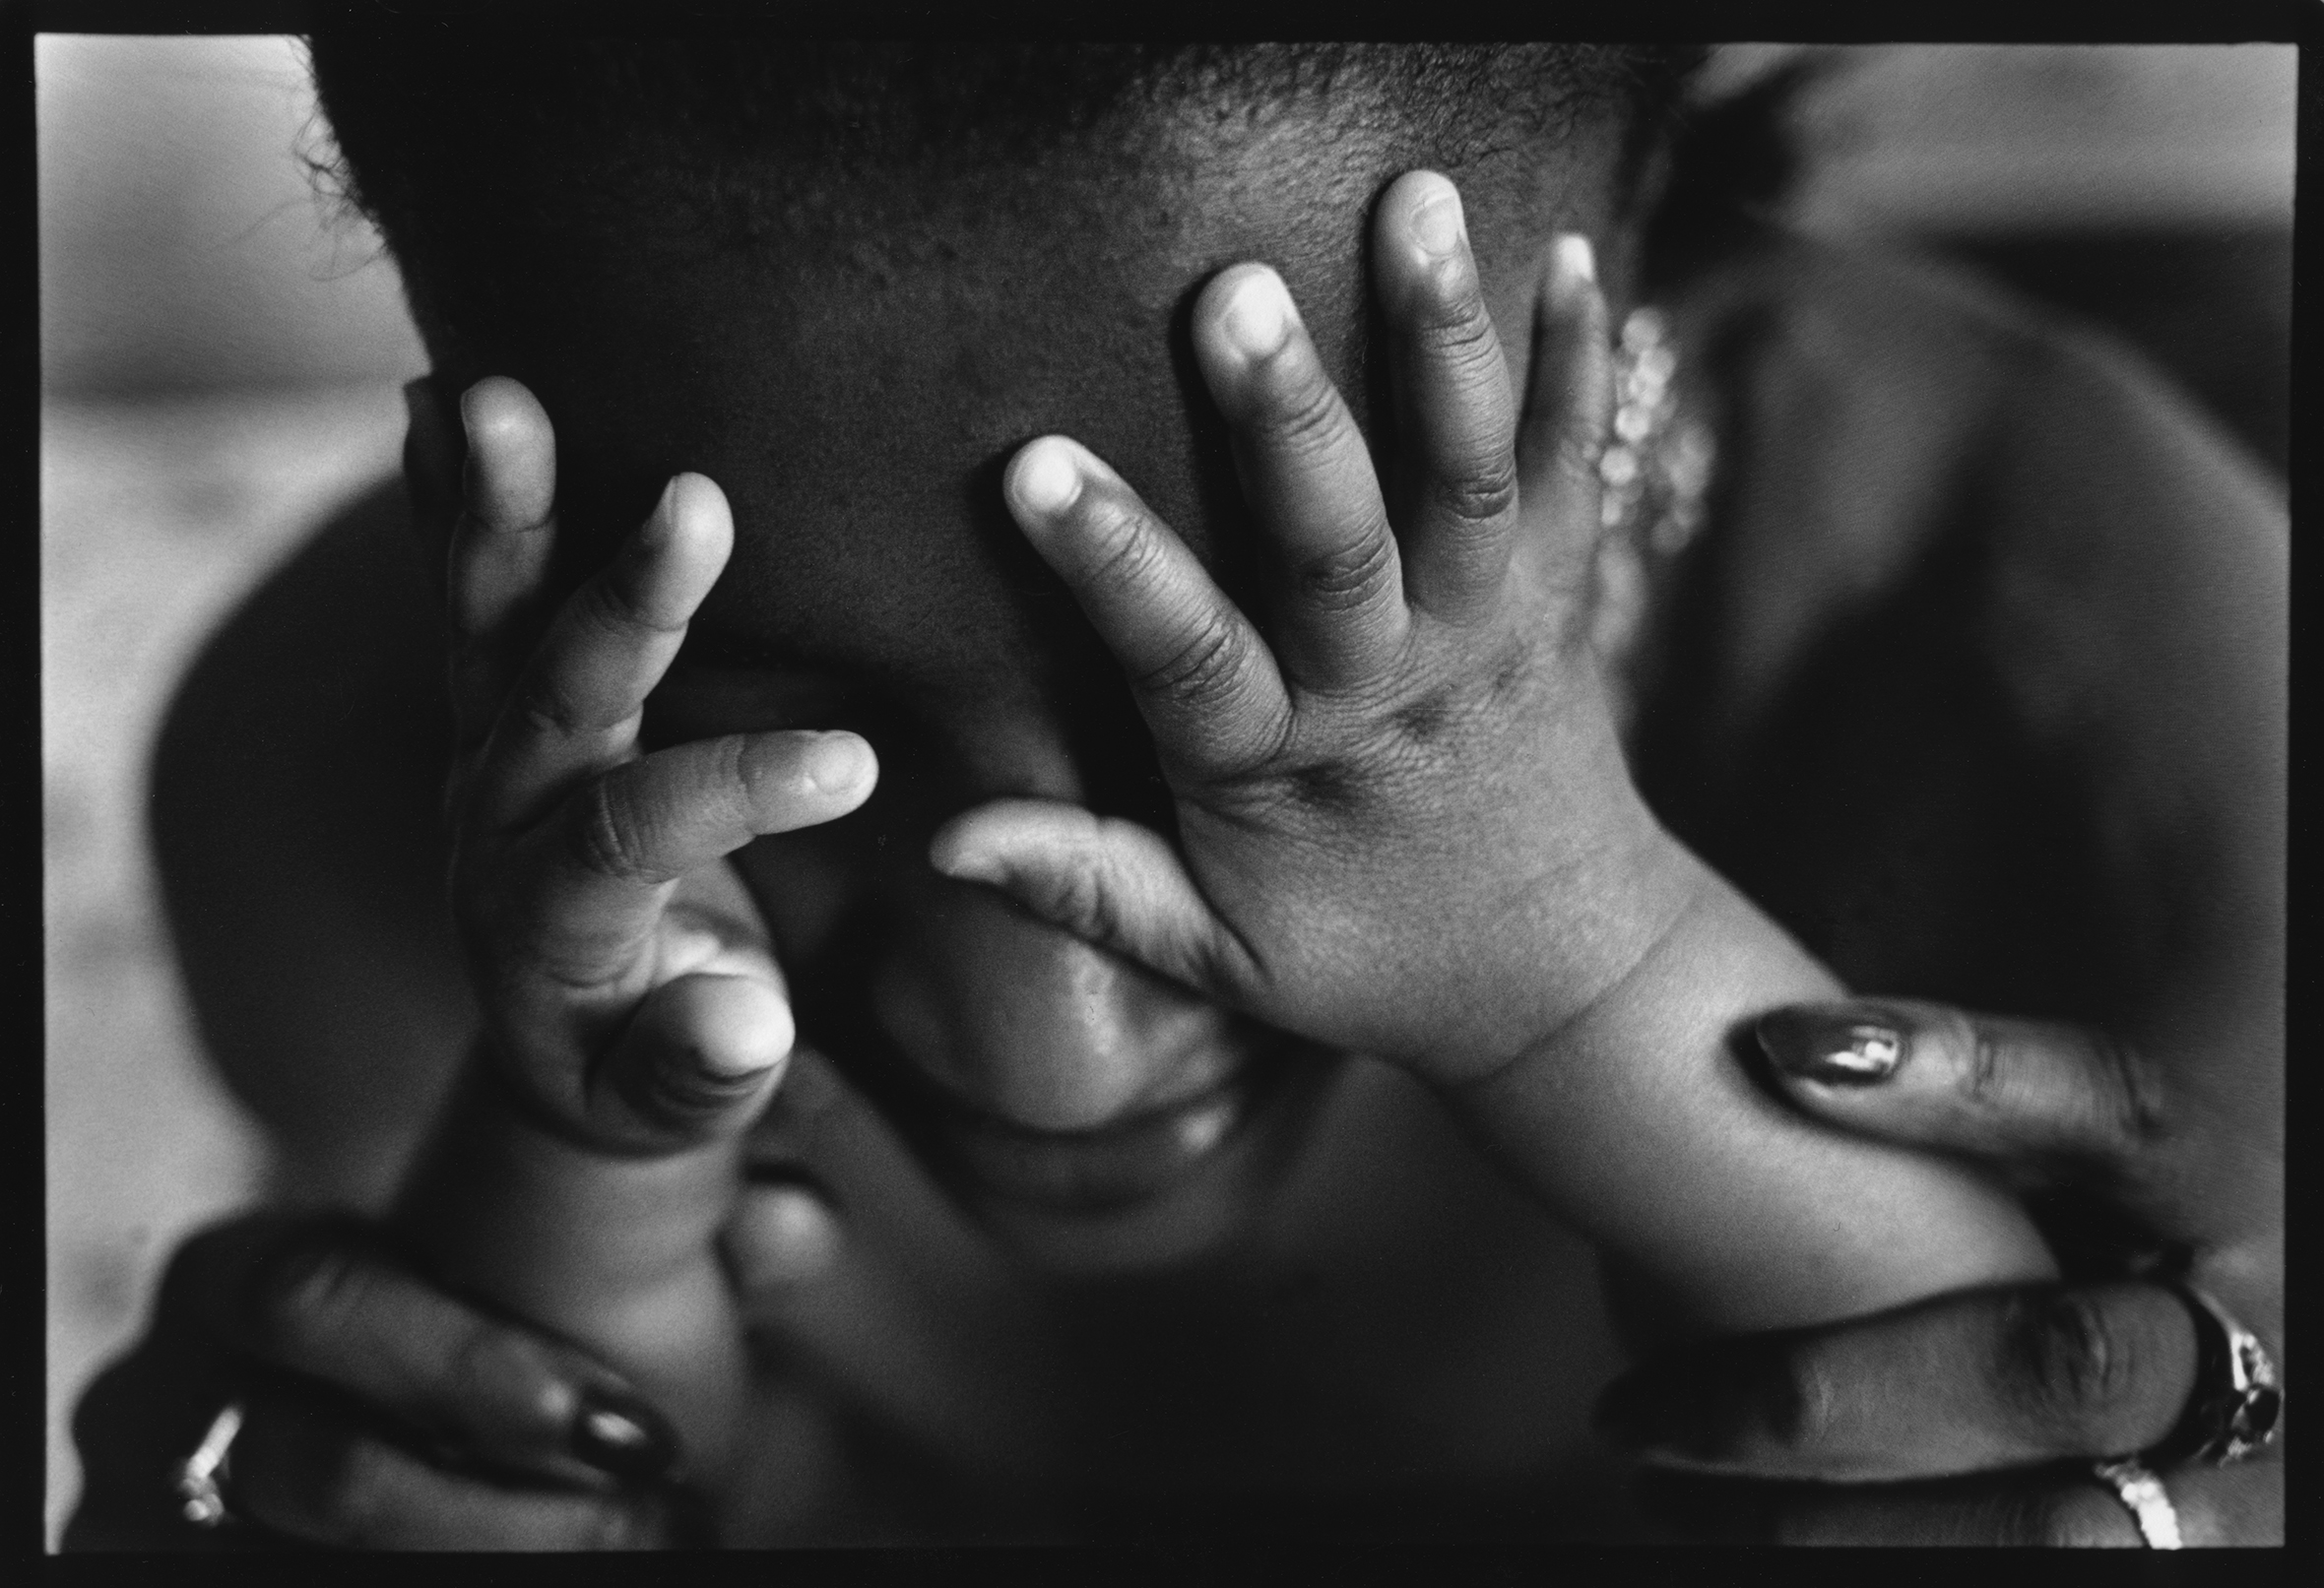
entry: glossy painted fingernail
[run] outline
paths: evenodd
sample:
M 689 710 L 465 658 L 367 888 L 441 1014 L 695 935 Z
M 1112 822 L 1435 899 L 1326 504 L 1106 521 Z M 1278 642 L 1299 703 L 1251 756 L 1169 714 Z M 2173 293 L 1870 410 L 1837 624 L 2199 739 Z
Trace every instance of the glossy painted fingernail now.
M 1053 516 L 1065 511 L 1079 497 L 1083 479 L 1073 448 L 1062 439 L 1051 437 L 1029 444 L 1021 455 L 1012 476 L 1013 493 L 1026 509 L 1044 516 Z
M 803 752 L 803 772 L 807 782 L 820 794 L 841 794 L 855 791 L 872 771 L 873 760 L 869 744 L 853 733 L 834 732 L 819 735 L 808 741 Z
M 1862 1004 L 1804 1005 L 1776 1010 L 1763 1017 L 1755 1028 L 1759 1044 L 1771 1061 L 1787 1075 L 1825 1085 L 1863 1086 L 1883 1082 L 1894 1072 L 1904 1057 L 1905 1033 L 1887 1011 Z
M 1588 238 L 1578 233 L 1559 236 L 1554 246 L 1554 258 L 1559 277 L 1568 282 L 1595 283 L 1597 277 L 1593 247 Z
M 1595 1431 L 1622 1449 L 1634 1451 L 1658 1443 L 1675 1433 L 1680 1426 L 1667 1399 L 1654 1393 L 1647 1377 L 1635 1371 L 1618 1379 L 1603 1393 L 1592 1410 L 1590 1421 Z
M 1597 1432 L 1617 1446 L 1666 1462 L 1711 1464 L 1728 1457 L 1766 1431 L 1780 1434 L 1796 1426 L 1802 1412 L 1800 1392 L 1779 1352 L 1771 1350 L 1765 1339 L 1739 1339 L 1691 1348 L 1633 1368 L 1605 1391 L 1593 1409 L 1590 1422 Z
M 1435 258 L 1451 257 L 1457 252 L 1465 237 L 1463 210 L 1456 191 L 1448 184 L 1432 186 L 1428 193 L 1417 202 L 1411 216 L 1411 229 L 1415 240 L 1424 252 Z
M 585 1463 L 621 1481 L 642 1484 L 666 1482 L 677 1472 L 678 1441 L 660 1416 L 642 1403 L 599 1385 L 583 1389 L 569 1432 L 570 1453 Z
M 1222 315 L 1222 329 L 1231 347 L 1246 359 L 1256 361 L 1270 356 L 1286 344 L 1297 315 L 1283 282 L 1270 270 L 1259 268 L 1249 271 L 1235 287 Z

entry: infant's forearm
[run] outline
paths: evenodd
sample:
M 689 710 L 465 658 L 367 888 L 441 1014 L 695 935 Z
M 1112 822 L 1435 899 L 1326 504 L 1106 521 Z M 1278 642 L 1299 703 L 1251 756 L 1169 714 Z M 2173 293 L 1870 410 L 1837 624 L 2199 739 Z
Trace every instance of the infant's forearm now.
M 1491 1077 L 1451 1091 L 1451 1104 L 1506 1166 L 1622 1265 L 1640 1272 L 1669 1302 L 1673 1332 L 1719 1333 L 1794 1325 L 1864 1313 L 1960 1288 L 2055 1277 L 2048 1252 L 2015 1201 L 1960 1166 L 1842 1136 L 1799 1116 L 1753 1082 L 1736 1050 L 1757 1015 L 1785 1004 L 1842 995 L 1833 976 L 1722 880 L 1688 855 L 1693 902 L 1636 970 L 1579 1019 Z
M 658 1157 L 611 1156 L 564 1135 L 523 1108 L 484 1063 L 473 1059 L 398 1201 L 393 1218 L 444 1281 L 577 1341 L 620 1370 L 677 1425 L 692 1461 L 713 1465 L 727 1439 L 746 1369 L 736 1315 L 714 1242 L 734 1193 L 738 1145 L 731 1140 Z

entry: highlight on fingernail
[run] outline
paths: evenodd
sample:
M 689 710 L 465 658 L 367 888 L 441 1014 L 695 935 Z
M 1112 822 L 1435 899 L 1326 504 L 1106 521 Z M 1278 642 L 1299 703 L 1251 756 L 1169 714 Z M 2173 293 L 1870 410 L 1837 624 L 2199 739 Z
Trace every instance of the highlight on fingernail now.
M 1245 359 L 1256 361 L 1269 356 L 1286 345 L 1297 313 L 1282 280 L 1271 270 L 1258 266 L 1246 272 L 1233 288 L 1222 315 L 1221 327 L 1227 341 Z
M 1563 234 L 1554 243 L 1554 256 L 1557 270 L 1562 280 L 1569 282 L 1594 283 L 1597 278 L 1593 246 L 1587 237 L 1578 233 Z
M 669 1480 L 677 1472 L 678 1442 L 657 1414 L 640 1402 L 594 1384 L 582 1391 L 569 1433 L 569 1448 L 578 1459 L 615 1478 L 634 1483 L 652 1483 Z
M 1452 256 L 1462 243 L 1465 233 L 1463 210 L 1456 190 L 1448 184 L 1432 184 L 1428 193 L 1417 202 L 1411 216 L 1412 234 L 1422 249 L 1432 257 L 1443 258 Z
M 832 732 L 816 735 L 807 741 L 802 752 L 802 772 L 808 783 L 818 794 L 837 794 L 852 793 L 872 771 L 873 759 L 869 743 L 853 733 Z
M 1763 1051 L 1779 1070 L 1794 1077 L 1826 1085 L 1860 1086 L 1883 1082 L 1898 1068 L 1905 1053 L 1906 1038 L 1903 1025 L 1885 1011 L 1866 1005 L 1844 1004 L 1796 1006 L 1774 1011 L 1757 1022 L 1756 1035 Z
M 1084 481 L 1077 448 L 1065 438 L 1052 436 L 1033 441 L 1019 453 L 1009 475 L 1008 487 L 1020 506 L 1038 515 L 1052 517 L 1068 509 L 1079 496 Z

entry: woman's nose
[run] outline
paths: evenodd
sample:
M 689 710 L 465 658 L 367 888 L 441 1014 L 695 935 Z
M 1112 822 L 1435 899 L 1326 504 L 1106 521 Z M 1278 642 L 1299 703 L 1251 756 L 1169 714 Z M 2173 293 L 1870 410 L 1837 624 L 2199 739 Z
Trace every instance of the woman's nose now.
M 1250 1040 L 1235 1017 L 1142 968 L 1025 917 L 997 894 L 933 878 L 925 903 L 897 922 L 872 984 L 873 1014 L 885 1037 L 933 1082 L 973 1109 L 1036 1130 L 1087 1130 L 1188 1099 L 1217 1085 L 1245 1058 Z

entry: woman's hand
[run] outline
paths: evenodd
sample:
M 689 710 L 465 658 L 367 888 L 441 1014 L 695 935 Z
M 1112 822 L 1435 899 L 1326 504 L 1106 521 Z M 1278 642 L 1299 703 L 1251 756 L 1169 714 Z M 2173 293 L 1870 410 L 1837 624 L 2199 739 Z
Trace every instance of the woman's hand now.
M 1470 255 L 1458 196 L 1443 176 L 1418 172 L 1394 182 L 1379 204 L 1372 250 L 1396 396 L 1396 443 L 1386 488 L 1280 279 L 1263 265 L 1236 265 L 1206 286 L 1194 312 L 1194 351 L 1227 424 L 1261 549 L 1266 637 L 1108 466 L 1063 436 L 1025 446 L 1004 478 L 1010 510 L 1125 667 L 1176 799 L 1179 849 L 1150 829 L 1051 802 L 1006 800 L 967 813 L 936 836 L 931 858 L 947 874 L 999 885 L 1035 914 L 1273 1024 L 1342 1048 L 1380 1053 L 1444 1084 L 1480 1078 L 1556 1032 L 1633 967 L 1686 904 L 1691 874 L 1633 788 L 1588 641 L 1591 551 L 1600 530 L 1594 459 L 1612 392 L 1605 308 L 1585 239 L 1561 238 L 1542 280 L 1523 412 Z
M 1763 1021 L 1760 1036 L 1782 1088 L 1807 1112 L 1853 1132 L 1968 1155 L 1994 1166 L 2020 1187 L 2067 1261 L 2072 1284 L 1952 1296 L 1847 1325 L 1741 1339 L 1646 1363 L 1613 1386 L 1600 1409 L 1606 1430 L 1670 1477 L 1649 1481 L 1667 1520 L 1685 1532 L 1784 1542 L 2139 1545 L 2130 1511 L 2091 1474 L 2091 1463 L 2151 1448 L 2175 1430 L 2196 1385 L 2196 1329 L 2185 1302 L 2142 1272 L 2182 1276 L 2257 1336 L 2283 1374 L 2283 1117 L 2279 1054 L 2255 1051 L 2239 1076 L 2177 1074 L 2152 1057 L 2072 1028 L 1969 1015 L 1936 1005 L 1885 1000 L 1784 1010 Z M 2188 1546 L 2283 1542 L 2283 1438 L 2248 1460 L 2222 1467 L 2197 1459 L 2161 1471 Z
M 73 1427 L 82 1467 L 81 1497 L 62 1540 L 68 1550 L 254 1548 L 289 1540 L 350 1548 L 560 1551 L 677 1547 L 709 1543 L 708 1520 L 686 1478 L 678 1436 L 630 1380 L 571 1344 L 436 1287 L 382 1234 L 354 1220 L 256 1213 L 213 1228 L 185 1241 L 162 1279 L 147 1335 L 96 1379 L 77 1408 Z M 764 1306 L 807 1293 L 839 1259 L 842 1239 L 825 1202 L 790 1182 L 749 1185 L 722 1237 L 726 1264 Z M 787 1379 L 759 1385 L 758 1459 L 783 1451 L 786 1493 L 756 1497 L 754 1538 L 811 1540 L 841 1474 L 827 1465 L 834 1442 L 823 1393 Z M 183 1515 L 174 1472 L 229 1402 L 244 1409 L 221 1482 L 231 1521 L 206 1530 Z
M 348 1221 L 293 1221 L 261 1213 L 208 1231 L 184 1244 L 162 1281 L 149 1336 L 97 1379 L 78 1406 L 74 1429 L 83 1466 L 83 1496 L 63 1541 L 70 1550 L 249 1545 L 265 1535 L 359 1548 L 561 1550 L 647 1547 L 682 1539 L 676 1443 L 665 1424 L 620 1377 L 569 1346 L 460 1302 L 431 1286 L 373 1234 Z M 234 1515 L 251 1524 L 204 1533 L 181 1515 L 171 1477 L 221 1407 L 237 1398 L 246 1410 L 224 1486 Z
M 465 493 L 451 486 L 458 449 L 419 389 L 407 465 L 421 525 L 451 523 L 443 550 L 452 640 L 451 690 L 458 744 L 450 794 L 454 908 L 496 1074 L 550 1124 L 599 1149 L 627 1153 L 666 1151 L 741 1130 L 771 1094 L 794 1033 L 787 993 L 754 907 L 722 858 L 758 836 L 831 820 L 868 798 L 876 775 L 871 747 L 855 733 L 783 730 L 731 735 L 639 753 L 643 702 L 678 650 L 689 619 L 725 566 L 734 531 L 723 493 L 702 476 L 678 475 L 645 524 L 580 588 L 558 603 L 547 583 L 556 530 L 554 439 L 547 416 L 522 385 L 495 377 L 472 387 L 460 404 L 466 433 Z

